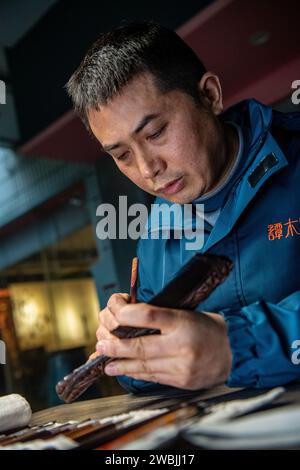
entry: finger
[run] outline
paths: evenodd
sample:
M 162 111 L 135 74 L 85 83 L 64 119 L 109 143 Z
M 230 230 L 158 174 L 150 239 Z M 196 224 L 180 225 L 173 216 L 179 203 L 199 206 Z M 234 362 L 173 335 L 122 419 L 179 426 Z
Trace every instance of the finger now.
M 119 324 L 126 326 L 140 327 L 160 329 L 162 333 L 170 331 L 176 327 L 180 318 L 180 310 L 162 308 L 143 303 L 136 304 L 129 304 L 122 307 L 116 312 L 115 317 Z
M 92 353 L 89 357 L 87 362 L 91 361 L 92 360 L 101 355 L 98 351 L 96 351 Z
M 107 307 L 101 311 L 99 315 L 99 320 L 100 326 L 106 327 L 105 328 L 109 331 L 111 331 L 119 326 L 119 324 L 115 317 L 115 316 Z
M 115 317 L 115 315 L 119 310 L 121 308 L 127 304 L 130 300 L 130 296 L 127 294 L 113 294 L 109 299 L 106 308 L 99 312 L 99 322 L 105 326 L 109 331 L 111 331 L 119 326 L 119 324 Z
M 143 336 L 130 339 L 119 339 L 112 335 L 112 338 L 108 340 L 104 338 L 99 340 L 96 346 L 97 351 L 104 355 L 111 357 L 144 359 L 156 358 L 164 356 L 173 356 L 180 354 L 178 350 L 178 343 L 172 341 L 166 341 L 166 337 L 159 335 Z
M 107 328 L 102 325 L 101 324 L 97 330 L 96 335 L 98 341 L 105 340 L 111 340 L 115 338 L 115 337 Z
M 142 374 L 147 375 L 150 377 L 155 377 L 158 373 L 163 374 L 169 375 L 176 376 L 183 371 L 178 370 L 178 358 L 170 357 L 165 357 L 163 358 L 155 358 L 147 360 L 133 359 L 123 359 L 115 360 L 105 367 L 105 373 L 112 376 L 121 375 L 128 375 L 130 376 L 138 374 Z
M 125 293 L 117 293 L 112 295 L 109 299 L 107 303 L 107 307 L 111 312 L 112 313 L 116 313 L 120 308 L 124 306 L 130 302 L 130 295 Z

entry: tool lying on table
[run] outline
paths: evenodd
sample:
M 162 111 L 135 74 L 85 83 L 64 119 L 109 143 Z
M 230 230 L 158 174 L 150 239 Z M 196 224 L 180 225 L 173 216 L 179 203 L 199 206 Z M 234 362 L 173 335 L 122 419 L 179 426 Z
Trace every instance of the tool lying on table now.
M 283 396 L 285 392 L 284 387 L 277 387 L 264 393 L 256 391 L 259 395 L 247 398 L 234 399 L 217 403 L 202 403 L 202 411 L 195 416 L 180 422 L 168 424 L 154 428 L 154 431 L 142 434 L 140 431 L 138 439 L 129 439 L 129 433 L 123 437 L 123 441 L 119 440 L 120 444 L 117 450 L 148 450 L 152 449 L 165 448 L 183 439 L 187 443 L 197 446 L 211 447 L 217 449 L 219 448 L 217 442 L 226 448 L 226 446 L 235 449 L 234 441 L 239 442 L 240 436 L 234 427 L 245 435 L 243 437 L 248 439 L 253 444 L 258 445 L 259 440 L 263 439 L 264 443 L 269 438 L 268 444 L 272 443 L 270 434 L 272 431 L 277 434 L 276 439 L 280 433 L 280 429 L 281 423 L 277 423 L 277 429 L 271 429 L 267 422 L 269 418 L 269 411 L 275 422 L 276 413 L 280 418 L 282 406 L 278 408 L 278 403 L 277 399 Z M 113 450 L 114 441 L 112 441 L 105 446 Z M 255 428 L 255 421 L 256 419 L 261 426 Z M 251 423 L 252 429 L 247 429 L 248 422 Z M 276 406 L 270 412 L 269 408 L 274 407 L 274 401 Z M 197 406 L 200 408 L 201 403 L 197 401 Z M 296 429 L 299 430 L 300 426 L 296 424 Z M 265 436 L 263 429 L 268 430 Z M 278 446 L 278 438 L 274 441 Z M 298 444 L 300 441 L 300 436 L 298 436 Z M 239 426 L 244 421 L 246 424 Z M 264 422 L 264 416 L 268 418 Z M 269 410 L 261 413 L 265 409 Z M 245 444 L 244 440 L 241 444 Z
M 217 286 L 225 280 L 232 268 L 232 262 L 227 257 L 213 254 L 196 254 L 177 274 L 174 279 L 165 286 L 162 291 L 149 300 L 149 304 L 161 307 L 170 308 L 187 309 L 191 310 L 205 300 Z M 56 386 L 56 390 L 59 397 L 66 402 L 69 403 L 75 400 L 103 374 L 105 366 L 114 359 L 103 355 L 95 358 L 76 369 L 70 374 L 63 378 Z M 160 334 L 160 330 L 144 328 L 123 327 L 119 327 L 111 332 L 121 339 L 126 338 L 131 338 L 153 334 Z

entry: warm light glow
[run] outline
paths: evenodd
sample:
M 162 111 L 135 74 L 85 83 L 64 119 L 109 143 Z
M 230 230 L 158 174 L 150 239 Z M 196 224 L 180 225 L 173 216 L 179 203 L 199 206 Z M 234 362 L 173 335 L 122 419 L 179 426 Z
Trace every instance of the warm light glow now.
M 96 339 L 95 335 L 98 324 L 99 305 L 96 290 L 92 279 L 78 279 L 63 281 L 53 281 L 49 284 L 42 282 L 15 284 L 11 286 L 11 295 L 13 302 L 13 314 L 21 349 L 28 349 L 43 346 L 49 350 L 80 346 L 95 343 Z M 55 340 L 55 329 L 59 335 L 59 345 Z
M 88 338 L 85 338 L 85 334 L 80 316 L 79 316 L 77 311 L 71 307 L 65 307 L 63 303 L 59 303 L 59 312 L 58 321 L 60 337 L 62 341 L 66 346 L 70 344 L 77 343 L 85 343 Z
M 69 280 L 62 282 L 54 282 L 53 287 L 54 299 L 58 325 L 61 340 L 65 347 L 76 345 L 85 344 L 88 342 L 96 342 L 96 338 L 95 333 L 97 328 L 99 307 L 96 292 L 93 281 L 89 280 Z
M 37 304 L 34 302 L 28 302 L 23 305 L 23 307 L 22 312 L 24 316 L 24 320 L 23 321 L 27 324 L 29 328 L 35 325 L 38 319 L 39 313 Z

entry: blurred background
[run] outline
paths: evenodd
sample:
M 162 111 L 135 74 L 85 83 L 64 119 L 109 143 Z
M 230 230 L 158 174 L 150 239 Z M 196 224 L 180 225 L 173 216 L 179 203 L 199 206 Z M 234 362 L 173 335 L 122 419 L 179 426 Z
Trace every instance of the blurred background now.
M 129 240 L 99 240 L 96 236 L 96 207 L 102 202 L 117 204 L 119 195 L 128 195 L 128 204 L 136 202 L 150 204 L 152 199 L 125 179 L 86 131 L 72 110 L 64 86 L 91 43 L 103 33 L 117 26 L 124 20 L 154 20 L 176 31 L 199 55 L 207 68 L 217 73 L 221 79 L 226 107 L 240 100 L 253 97 L 282 111 L 299 111 L 299 106 L 292 103 L 292 82 L 300 79 L 300 3 L 295 0 L 232 0 L 138 1 L 132 0 L 104 2 L 92 0 L 74 2 L 70 0 L 0 0 L 0 79 L 5 85 L 5 101 L 0 103 L 0 337 L 6 344 L 6 365 L 0 365 L 0 394 L 19 392 L 29 400 L 34 410 L 60 403 L 53 389 L 57 381 L 84 361 L 94 349 L 99 310 L 113 292 L 128 292 L 131 260 L 135 253 L 136 242 Z M 124 393 L 115 379 L 104 377 L 100 383 L 84 395 L 82 399 Z

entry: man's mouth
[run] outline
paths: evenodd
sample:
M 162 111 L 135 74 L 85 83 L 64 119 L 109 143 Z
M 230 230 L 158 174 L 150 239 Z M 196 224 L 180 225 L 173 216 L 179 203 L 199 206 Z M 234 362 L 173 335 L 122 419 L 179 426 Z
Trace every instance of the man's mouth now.
M 165 194 L 172 195 L 182 190 L 184 185 L 183 177 L 182 176 L 172 181 L 157 189 L 156 192 L 159 193 Z

